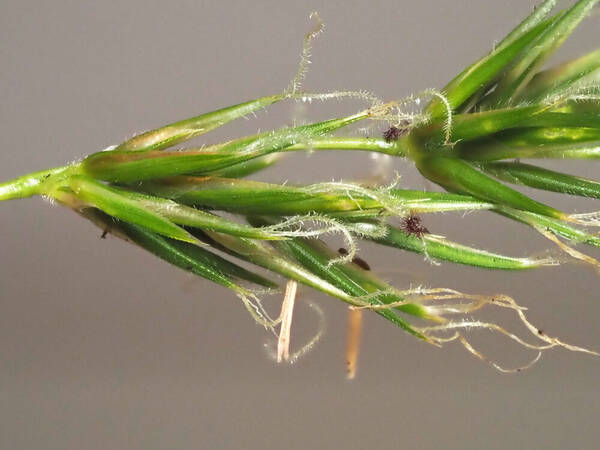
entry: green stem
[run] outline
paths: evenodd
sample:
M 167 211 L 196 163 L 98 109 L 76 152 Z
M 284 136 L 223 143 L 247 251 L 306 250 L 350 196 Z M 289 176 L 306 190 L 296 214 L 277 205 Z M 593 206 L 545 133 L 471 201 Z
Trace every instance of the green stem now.
M 49 189 L 49 185 L 54 183 L 59 175 L 62 179 L 67 173 L 71 173 L 76 166 L 64 166 L 60 167 L 36 172 L 21 176 L 9 181 L 0 184 L 0 201 L 14 199 L 26 198 L 36 195 L 42 195 L 48 193 Z
M 312 150 L 353 150 L 368 151 L 386 154 L 393 156 L 403 157 L 407 156 L 408 150 L 407 140 L 403 139 L 392 142 L 387 142 L 383 139 L 354 137 L 347 138 L 337 137 L 327 137 L 329 138 L 316 139 L 309 142 L 296 144 L 286 148 L 285 151 Z

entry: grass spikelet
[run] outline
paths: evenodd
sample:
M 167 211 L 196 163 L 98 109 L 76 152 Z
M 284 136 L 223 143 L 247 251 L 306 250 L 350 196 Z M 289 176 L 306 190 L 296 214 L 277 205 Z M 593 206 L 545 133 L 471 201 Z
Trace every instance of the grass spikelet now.
M 276 360 L 292 362 L 310 350 L 322 336 L 322 311 L 315 305 L 311 306 L 321 321 L 317 333 L 295 353 L 290 350 L 292 315 L 298 285 L 302 284 L 359 309 L 351 311 L 353 327 L 348 352 L 349 376 L 355 375 L 361 309 L 369 309 L 416 338 L 438 346 L 455 341 L 476 357 L 503 371 L 518 371 L 537 362 L 542 352 L 558 346 L 576 352 L 596 353 L 551 337 L 528 322 L 522 307 L 506 295 L 474 295 L 448 289 L 400 289 L 383 280 L 356 254 L 362 241 L 420 254 L 434 264 L 453 263 L 492 270 L 506 270 L 507 287 L 511 285 L 509 271 L 542 269 L 559 264 L 556 258 L 506 255 L 464 245 L 438 234 L 419 214 L 481 210 L 535 229 L 569 256 L 600 269 L 600 261 L 572 247 L 577 244 L 600 248 L 600 237 L 584 228 L 600 226 L 600 213 L 573 214 L 540 201 L 507 185 L 516 184 L 552 192 L 600 199 L 600 182 L 517 161 L 523 159 L 600 159 L 600 50 L 545 70 L 542 65 L 584 19 L 599 0 L 573 0 L 570 7 L 557 9 L 555 0 L 546 0 L 486 55 L 469 65 L 441 89 L 430 89 L 399 99 L 382 99 L 363 89 L 304 92 L 302 85 L 308 71 L 312 42 L 324 29 L 318 13 L 310 16 L 317 23 L 305 36 L 297 72 L 285 91 L 229 106 L 159 127 L 61 167 L 34 172 L 0 183 L 0 201 L 39 196 L 55 201 L 97 224 L 105 237 L 109 233 L 136 245 L 168 263 L 230 289 L 241 300 L 256 323 L 279 335 Z M 361 183 L 349 180 L 290 185 L 283 181 L 268 183 L 243 179 L 268 167 L 275 169 L 283 154 L 294 151 L 337 151 L 338 158 L 355 149 L 386 158 L 408 158 L 424 178 L 448 192 L 405 190 L 398 181 Z M 173 147 L 285 100 L 311 102 L 354 98 L 366 103 L 357 114 L 340 114 L 318 122 L 277 124 L 277 128 L 241 137 L 232 132 L 222 143 L 206 140 L 193 147 Z M 538 354 L 528 365 L 506 370 L 473 346 L 466 336 L 469 330 L 492 331 Z M 533 343 L 495 323 L 474 317 L 484 307 L 508 308 L 537 340 Z M 254 266 L 288 281 L 280 316 L 273 318 L 261 302 L 259 289 L 277 290 L 279 284 L 253 271 Z M 344 239 L 344 250 L 336 253 L 323 239 L 335 233 Z M 365 137 L 365 130 L 376 130 L 381 137 Z M 488 233 L 491 243 L 498 238 Z

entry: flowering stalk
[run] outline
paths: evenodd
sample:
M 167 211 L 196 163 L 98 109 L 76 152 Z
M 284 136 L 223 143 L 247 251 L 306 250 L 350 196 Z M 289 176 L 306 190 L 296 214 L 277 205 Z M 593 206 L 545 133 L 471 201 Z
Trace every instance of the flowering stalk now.
M 309 93 L 301 91 L 311 40 L 322 26 L 307 35 L 298 74 L 284 93 L 263 97 L 151 130 L 70 165 L 34 173 L 0 184 L 0 201 L 42 195 L 68 206 L 110 233 L 134 243 L 170 263 L 233 290 L 260 324 L 274 328 L 282 318 L 271 318 L 260 303 L 256 289 L 276 289 L 278 284 L 217 254 L 217 250 L 333 296 L 357 308 L 369 308 L 416 337 L 437 345 L 456 339 L 476 356 L 486 359 L 467 342 L 459 330 L 471 327 L 498 331 L 528 347 L 543 350 L 557 345 L 582 352 L 542 333 L 528 322 L 519 306 L 506 296 L 473 296 L 449 290 L 396 289 L 356 263 L 357 241 L 362 239 L 421 254 L 427 258 L 490 269 L 521 270 L 556 265 L 572 257 L 600 267 L 599 262 L 571 247 L 577 243 L 600 247 L 600 238 L 582 227 L 600 225 L 600 214 L 571 215 L 520 193 L 505 183 L 579 196 L 600 198 L 600 182 L 505 159 L 567 158 L 591 160 L 600 156 L 600 50 L 543 71 L 542 65 L 595 6 L 599 0 L 577 0 L 571 8 L 553 12 L 556 1 L 546 0 L 487 55 L 470 65 L 441 90 L 427 90 L 420 96 L 385 103 L 364 92 Z M 250 181 L 242 178 L 274 164 L 288 151 L 362 150 L 411 159 L 421 174 L 449 192 L 429 192 L 345 182 L 292 186 Z M 487 210 L 536 229 L 565 252 L 565 258 L 503 255 L 462 245 L 427 230 L 418 214 L 472 210 Z M 237 138 L 207 146 L 178 149 L 172 147 L 281 101 L 357 97 L 370 102 L 370 106 L 356 114 Z M 492 323 L 456 321 L 453 314 L 469 314 L 488 304 L 512 309 L 542 344 L 530 344 Z M 333 133 L 361 121 L 384 122 L 388 128 L 381 138 L 338 136 Z M 349 248 L 341 255 L 329 249 L 321 238 L 330 233 L 341 234 Z M 426 98 L 428 102 L 419 113 L 406 112 Z M 223 216 L 222 212 L 233 213 L 240 221 Z

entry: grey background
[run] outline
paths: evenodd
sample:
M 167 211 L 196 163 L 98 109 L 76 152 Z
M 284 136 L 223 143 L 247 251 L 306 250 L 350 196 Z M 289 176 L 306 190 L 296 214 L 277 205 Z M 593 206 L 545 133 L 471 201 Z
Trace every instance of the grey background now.
M 439 350 L 417 341 L 371 313 L 367 315 L 357 380 L 346 382 L 343 360 L 346 310 L 342 303 L 303 289 L 301 296 L 321 304 L 327 315 L 326 335 L 315 350 L 293 366 L 276 366 L 262 345 L 271 339 L 228 291 L 191 277 L 114 238 L 99 240 L 100 231 L 70 212 L 35 199 L 0 204 L 0 241 L 3 265 L 0 274 L 0 449 L 11 449 L 357 448 L 499 448 L 597 449 L 600 360 L 560 350 L 548 352 L 533 369 L 517 375 L 501 375 L 454 344 Z M 442 84 L 485 51 L 533 8 L 533 1 L 354 1 L 234 2 L 226 1 L 36 2 L 5 0 L 0 5 L 0 179 L 66 163 L 126 138 L 133 133 L 202 112 L 282 90 L 293 76 L 311 10 L 318 10 L 326 23 L 326 33 L 315 43 L 307 90 L 365 89 L 389 100 Z M 576 264 L 525 273 L 497 273 L 451 265 L 433 266 L 417 255 L 364 246 L 361 255 L 399 287 L 417 284 L 458 288 L 470 292 L 510 294 L 530 308 L 529 317 L 544 330 L 574 344 L 600 349 L 598 273 Z M 488 214 L 448 215 L 427 217 L 428 228 L 459 241 L 517 255 L 535 253 L 552 245 L 532 232 Z M 376 167 L 365 154 L 295 155 L 260 177 L 276 181 L 315 181 L 366 176 Z M 209 141 L 285 124 L 300 113 L 314 119 L 359 109 L 359 102 L 319 104 L 301 112 L 293 105 L 279 105 L 255 120 L 236 123 L 205 138 Z M 489 355 L 509 366 L 520 365 L 533 356 L 498 336 L 473 332 L 474 342 Z M 565 46 L 556 60 L 574 56 L 598 46 L 597 14 Z M 315 318 L 300 304 L 292 333 L 296 345 L 315 331 Z M 536 197 L 572 211 L 598 209 L 597 203 L 538 193 Z M 405 187 L 428 188 L 408 163 L 394 162 Z M 598 165 L 564 163 L 572 172 L 594 176 Z M 519 331 L 509 316 L 493 316 Z

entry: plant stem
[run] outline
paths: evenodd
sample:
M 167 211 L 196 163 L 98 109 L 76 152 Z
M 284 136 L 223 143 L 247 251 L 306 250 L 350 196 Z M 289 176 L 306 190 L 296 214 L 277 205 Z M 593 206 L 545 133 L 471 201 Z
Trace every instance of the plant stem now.
M 21 176 L 9 181 L 0 184 L 0 201 L 14 199 L 25 198 L 37 195 L 47 194 L 48 190 L 48 184 L 56 182 L 57 176 L 62 177 L 67 174 L 71 174 L 77 166 L 65 166 L 36 172 Z
M 383 139 L 354 137 L 350 138 L 330 137 L 320 139 L 314 139 L 307 143 L 300 143 L 288 147 L 283 151 L 312 150 L 358 150 L 376 152 L 401 157 L 407 156 L 408 150 L 407 142 L 404 138 L 394 142 L 387 142 Z

